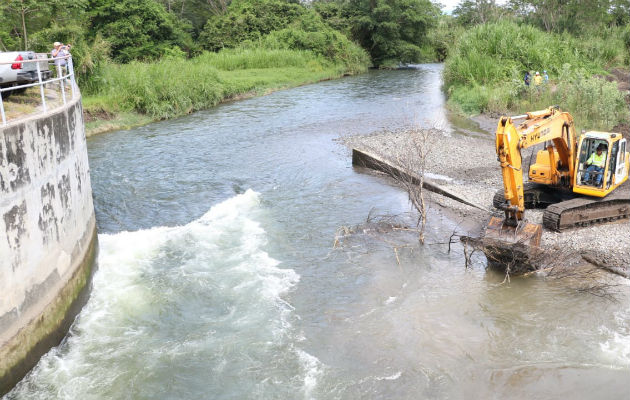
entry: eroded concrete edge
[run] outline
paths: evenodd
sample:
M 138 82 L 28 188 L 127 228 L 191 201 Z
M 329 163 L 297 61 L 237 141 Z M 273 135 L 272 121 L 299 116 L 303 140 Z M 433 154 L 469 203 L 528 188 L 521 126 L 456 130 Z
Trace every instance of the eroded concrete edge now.
M 75 318 L 88 300 L 92 274 L 95 270 L 98 245 L 95 219 L 93 215 L 91 220 L 78 248 L 86 249 L 82 258 L 77 257 L 77 262 L 72 274 L 52 302 L 47 305 L 39 316 L 31 321 L 0 349 L 0 395 L 7 393 L 35 366 L 41 357 L 53 347 L 58 345 L 63 340 Z
M 375 155 L 359 149 L 352 148 L 352 164 L 356 166 L 364 167 L 376 170 L 391 175 L 397 175 L 412 180 L 415 184 L 419 184 L 420 180 L 419 176 L 413 176 L 403 171 L 395 165 Z M 430 180 L 431 179 L 423 178 L 423 188 L 467 205 L 489 213 L 488 209 L 480 205 L 470 201 Z

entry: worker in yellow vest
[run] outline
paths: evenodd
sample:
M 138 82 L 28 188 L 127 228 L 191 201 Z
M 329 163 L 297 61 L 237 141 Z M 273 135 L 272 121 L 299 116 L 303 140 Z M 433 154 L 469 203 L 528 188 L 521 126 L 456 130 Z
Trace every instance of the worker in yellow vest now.
M 583 183 L 589 182 L 588 181 L 591 173 L 595 174 L 596 186 L 600 186 L 602 179 L 603 175 L 606 156 L 603 151 L 605 148 L 604 144 L 600 143 L 596 149 L 596 152 L 591 154 L 585 164 L 588 166 L 587 170 L 584 176 Z

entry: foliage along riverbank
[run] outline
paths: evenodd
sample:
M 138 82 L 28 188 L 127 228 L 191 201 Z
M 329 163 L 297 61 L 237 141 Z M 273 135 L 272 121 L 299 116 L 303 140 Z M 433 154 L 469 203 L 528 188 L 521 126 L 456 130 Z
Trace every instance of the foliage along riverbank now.
M 609 71 L 630 67 L 630 2 L 626 0 L 569 0 L 561 2 L 547 0 L 461 1 L 451 14 L 440 11 L 440 5 L 429 0 L 314 0 L 306 3 L 293 0 L 115 0 L 9 0 L 0 4 L 0 49 L 50 52 L 53 40 L 72 44 L 72 52 L 89 119 L 106 119 L 88 123 L 90 132 L 130 126 L 186 114 L 232 98 L 363 72 L 369 66 L 394 68 L 403 63 L 446 61 L 444 83 L 450 107 L 465 114 L 523 112 L 556 104 L 572 113 L 581 127 L 604 129 L 630 121 L 628 108 L 614 83 L 606 82 Z M 524 71 L 546 71 L 550 77 L 549 84 L 527 87 L 523 81 Z
M 623 92 L 618 89 L 618 83 L 605 79 L 611 69 L 627 68 L 630 61 L 627 45 L 624 41 L 629 34 L 628 28 L 610 27 L 586 38 L 565 33 L 561 34 L 543 31 L 533 26 L 506 21 L 478 25 L 467 31 L 449 52 L 444 71 L 444 85 L 449 97 L 450 106 L 466 114 L 486 113 L 501 114 L 511 111 L 519 113 L 541 109 L 556 104 L 573 114 L 578 128 L 610 130 L 614 127 L 628 122 L 630 114 Z M 546 69 L 550 77 L 548 82 L 536 85 L 533 74 L 529 87 L 524 82 L 525 71 L 538 71 L 542 74 Z
M 265 94 L 275 90 L 331 79 L 367 71 L 368 57 L 359 53 L 357 57 L 345 63 L 333 62 L 310 51 L 275 49 L 240 48 L 223 50 L 216 53 L 204 53 L 192 59 L 165 58 L 153 63 L 134 62 L 127 64 L 109 64 L 103 68 L 100 77 L 99 90 L 84 95 L 84 109 L 87 121 L 86 130 L 88 135 L 141 125 L 154 121 L 172 118 L 214 106 L 223 101 Z

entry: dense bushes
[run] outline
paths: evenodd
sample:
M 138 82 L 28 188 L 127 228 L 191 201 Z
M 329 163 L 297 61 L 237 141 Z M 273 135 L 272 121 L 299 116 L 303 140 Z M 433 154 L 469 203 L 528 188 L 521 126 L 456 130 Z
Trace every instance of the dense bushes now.
M 262 40 L 263 46 L 274 49 L 285 49 L 308 50 L 333 62 L 345 65 L 350 73 L 356 73 L 363 71 L 370 62 L 368 54 L 361 48 L 341 33 L 332 29 L 323 22 L 320 17 L 313 13 L 309 13 L 285 29 L 273 31 Z
M 343 32 L 369 52 L 373 62 L 376 66 L 393 65 L 400 63 L 410 63 L 423 61 L 428 54 L 436 54 L 431 50 L 424 49 L 429 43 L 427 32 L 436 22 L 440 13 L 438 8 L 430 0 L 349 0 L 332 2 L 322 1 L 314 3 L 314 8 L 330 26 Z
M 206 53 L 189 60 L 177 58 L 165 58 L 157 62 L 150 63 L 134 62 L 122 65 L 111 64 L 104 68 L 102 79 L 105 83 L 98 92 L 93 93 L 88 99 L 89 109 L 97 111 L 101 110 L 113 113 L 124 111 L 132 111 L 141 113 L 157 119 L 163 119 L 210 107 L 227 98 L 250 91 L 303 83 L 337 76 L 344 73 L 343 65 L 334 64 L 308 51 L 253 49 L 232 49 L 214 53 Z
M 194 51 L 195 46 L 190 35 L 185 30 L 187 25 L 170 13 L 160 4 L 152 0 L 118 0 L 114 2 L 107 0 L 90 0 L 90 32 L 98 33 L 111 45 L 111 55 L 115 61 L 126 63 L 136 59 L 145 61 L 158 59 L 162 56 Z
M 615 85 L 595 76 L 607 74 L 603 68 L 623 64 L 625 56 L 621 29 L 610 28 L 588 39 L 579 39 L 567 34 L 549 34 L 527 25 L 522 26 L 512 22 L 500 22 L 476 26 L 465 34 L 457 43 L 446 62 L 444 73 L 445 86 L 452 104 L 468 113 L 490 112 L 503 113 L 509 110 L 520 112 L 546 107 L 552 104 L 557 104 L 573 113 L 578 122 L 596 128 L 607 129 L 628 118 L 628 111 L 622 96 Z M 551 81 L 548 85 L 526 87 L 522 79 L 525 71 L 542 71 L 544 68 L 550 73 Z
M 583 68 L 592 73 L 603 73 L 605 66 L 624 63 L 624 53 L 619 30 L 610 30 L 608 34 L 586 40 L 576 38 L 567 34 L 560 35 L 545 33 L 531 26 L 517 24 L 513 22 L 500 22 L 476 26 L 467 32 L 458 42 L 446 63 L 444 79 L 447 86 L 462 84 L 490 84 L 521 76 L 525 70 L 547 70 L 552 74 L 559 74 L 564 64 L 569 64 L 575 68 Z
M 235 0 L 230 5 L 226 13 L 221 15 L 217 15 L 209 19 L 199 37 L 199 41 L 203 48 L 212 51 L 217 51 L 224 48 L 234 48 L 246 41 L 256 41 L 273 31 L 283 29 L 299 19 L 309 11 L 305 7 L 297 3 L 291 3 L 281 0 Z
M 301 5 L 280 0 L 238 0 L 230 5 L 226 14 L 209 19 L 199 39 L 204 48 L 213 51 L 225 48 L 246 47 L 262 47 L 270 49 L 281 49 L 310 51 L 332 62 L 346 65 L 348 72 L 354 73 L 364 70 L 369 61 L 367 53 L 341 33 L 326 25 L 316 12 Z

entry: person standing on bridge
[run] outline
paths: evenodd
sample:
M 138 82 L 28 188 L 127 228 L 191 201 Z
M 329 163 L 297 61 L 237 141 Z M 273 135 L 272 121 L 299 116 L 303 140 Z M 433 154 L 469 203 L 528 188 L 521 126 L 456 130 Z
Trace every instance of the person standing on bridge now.
M 65 45 L 60 42 L 54 42 L 54 47 L 51 52 L 51 56 L 55 59 L 54 63 L 58 70 L 60 75 L 64 75 L 67 67 L 67 59 L 66 57 L 70 55 L 69 51 L 72 45 Z
M 585 164 L 589 166 L 584 176 L 583 183 L 588 182 L 591 173 L 596 174 L 595 178 L 596 182 L 596 186 L 600 186 L 602 179 L 604 170 L 604 166 L 606 155 L 602 152 L 605 148 L 604 144 L 600 143 L 597 148 L 596 152 L 592 153 L 588 159 Z

